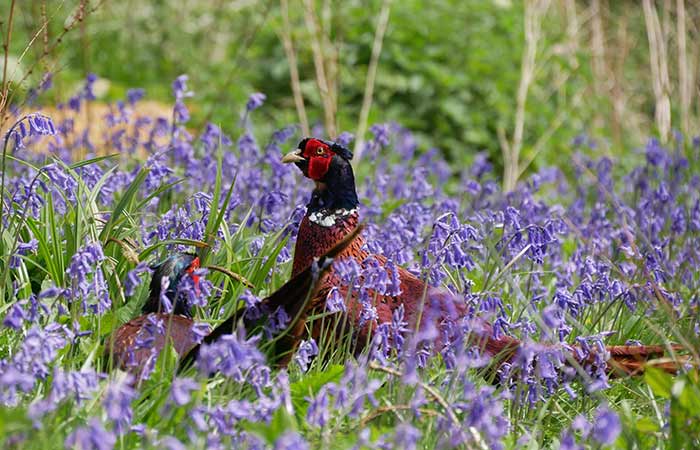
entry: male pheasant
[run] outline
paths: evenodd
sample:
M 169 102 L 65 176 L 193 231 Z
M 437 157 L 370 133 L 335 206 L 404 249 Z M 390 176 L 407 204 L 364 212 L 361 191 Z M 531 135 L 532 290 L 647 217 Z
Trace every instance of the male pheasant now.
M 279 308 L 283 309 L 286 315 L 290 320 L 285 330 L 274 336 L 274 348 L 270 353 L 270 362 L 286 366 L 299 342 L 299 338 L 303 333 L 305 325 L 305 313 L 308 309 L 309 302 L 318 297 L 321 286 L 320 282 L 331 269 L 334 258 L 348 250 L 348 245 L 352 245 L 363 229 L 363 225 L 359 225 L 349 232 L 320 256 L 310 261 L 308 266 L 293 275 L 291 279 L 270 295 L 262 300 L 259 307 L 262 317 L 249 317 L 244 309 L 239 309 L 230 317 L 217 326 L 212 332 L 203 339 L 203 344 L 211 344 L 222 336 L 233 333 L 240 324 L 249 335 L 257 333 L 260 327 L 265 325 L 265 319 Z M 191 349 L 181 361 L 181 368 L 188 367 L 199 355 L 201 343 Z
M 293 261 L 292 276 L 300 274 L 318 257 L 356 229 L 359 220 L 358 209 L 359 204 L 351 162 L 352 152 L 340 144 L 319 139 L 306 138 L 299 143 L 298 148 L 283 157 L 282 162 L 295 164 L 306 177 L 314 181 L 316 187 L 307 206 L 307 212 L 300 223 Z M 325 311 L 327 295 L 333 287 L 339 287 L 346 301 L 346 317 L 355 331 L 356 352 L 361 350 L 368 341 L 368 335 L 379 323 L 391 322 L 394 311 L 402 305 L 409 330 L 414 330 L 430 321 L 436 324 L 444 320 L 456 320 L 465 315 L 466 306 L 444 291 L 431 287 L 405 269 L 398 268 L 401 293 L 397 296 L 374 295 L 377 320 L 360 326 L 362 307 L 355 294 L 347 295 L 347 287 L 343 287 L 338 273 L 332 268 L 323 276 L 316 294 L 306 305 L 302 314 L 302 319 Z M 664 356 L 666 348 L 662 346 L 610 346 L 606 348 L 610 356 L 606 367 L 610 374 L 637 374 L 642 372 L 647 361 Z M 475 346 L 479 346 L 486 355 L 497 358 L 499 362 L 512 361 L 522 343 L 510 336 L 495 337 L 491 325 L 484 320 L 472 333 L 470 340 Z M 361 264 L 371 255 L 364 249 L 364 238 L 359 233 L 339 255 L 335 259 L 352 258 Z M 676 372 L 680 365 L 674 361 L 666 362 L 659 361 L 653 365 L 669 372 Z M 289 339 L 299 341 L 305 337 L 306 327 L 298 326 L 290 334 Z M 582 364 L 592 362 L 592 354 L 581 358 L 575 351 L 570 357 Z M 312 336 L 317 337 L 322 331 L 320 321 L 315 321 L 311 326 Z M 372 255 L 382 266 L 388 260 L 381 255 Z

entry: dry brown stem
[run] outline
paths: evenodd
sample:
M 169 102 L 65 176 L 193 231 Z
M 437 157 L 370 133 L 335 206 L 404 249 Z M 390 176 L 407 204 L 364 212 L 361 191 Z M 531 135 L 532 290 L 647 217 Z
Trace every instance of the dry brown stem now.
M 354 158 L 355 163 L 360 160 L 364 142 L 364 137 L 367 128 L 369 115 L 371 108 L 378 64 L 385 33 L 388 26 L 391 6 L 391 0 L 384 0 L 382 6 L 376 26 L 370 61 L 368 68 L 361 110 L 355 137 Z
M 288 62 L 290 69 L 290 74 L 291 84 L 295 105 L 304 137 L 309 136 L 310 132 L 301 86 L 298 69 L 298 65 L 291 30 L 292 30 L 289 17 L 288 0 L 281 0 L 280 4 L 283 21 L 283 26 L 280 35 Z

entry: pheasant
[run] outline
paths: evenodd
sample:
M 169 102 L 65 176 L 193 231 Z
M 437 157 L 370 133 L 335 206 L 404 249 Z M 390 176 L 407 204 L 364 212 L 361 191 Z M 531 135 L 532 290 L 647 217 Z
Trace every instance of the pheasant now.
M 169 257 L 164 261 L 152 267 L 153 273 L 149 289 L 149 297 L 142 309 L 142 315 L 133 319 L 119 327 L 108 340 L 105 351 L 113 366 L 130 372 L 140 380 L 147 365 L 157 358 L 167 342 L 171 342 L 175 350 L 180 356 L 188 352 L 201 338 L 194 327 L 191 311 L 182 295 L 178 293 L 178 286 L 184 276 L 191 276 L 196 290 L 199 286 L 199 278 L 194 272 L 199 268 L 200 260 L 196 255 L 179 253 Z M 172 303 L 172 313 L 165 313 L 164 299 Z M 166 291 L 162 292 L 164 286 Z
M 300 223 L 293 260 L 292 277 L 308 269 L 313 260 L 326 252 L 356 229 L 359 219 L 358 208 L 359 204 L 351 161 L 353 152 L 338 143 L 312 138 L 304 138 L 297 148 L 283 157 L 281 162 L 295 164 L 305 176 L 316 184 L 307 207 L 307 212 Z M 348 320 L 355 333 L 355 351 L 360 352 L 369 341 L 369 335 L 380 323 L 391 322 L 394 312 L 401 306 L 410 331 L 416 329 L 431 321 L 436 324 L 445 320 L 456 320 L 466 315 L 466 306 L 445 292 L 430 286 L 405 269 L 399 267 L 400 294 L 396 296 L 375 295 L 376 320 L 362 325 L 361 316 L 362 306 L 354 293 L 348 294 L 347 287 L 342 287 L 340 276 L 332 267 L 323 276 L 314 296 L 307 302 L 301 314 L 300 324 L 308 317 L 325 312 L 327 295 L 333 287 L 338 287 L 345 300 L 346 313 L 343 319 Z M 665 346 L 610 346 L 605 349 L 610 354 L 606 369 L 610 375 L 637 374 L 643 372 L 646 362 L 661 357 L 667 352 Z M 483 320 L 471 333 L 469 342 L 481 348 L 484 354 L 494 358 L 499 364 L 512 361 L 522 344 L 519 340 L 510 336 L 494 337 L 492 325 Z M 383 266 L 388 261 L 383 255 L 370 255 L 364 248 L 365 239 L 357 233 L 345 249 L 337 254 L 336 259 L 353 258 L 360 264 L 371 256 Z M 289 348 L 305 337 L 307 327 L 297 325 L 287 336 Z M 658 361 L 653 365 L 668 372 L 678 372 L 680 364 L 674 361 Z M 570 359 L 582 364 L 593 363 L 594 355 L 579 356 L 580 352 L 572 352 Z M 315 339 L 323 332 L 320 320 L 311 324 L 311 334 Z M 680 350 L 679 346 L 672 346 L 672 350 Z
M 199 353 L 199 342 L 211 343 L 222 335 L 229 333 L 237 326 L 240 318 L 250 332 L 255 332 L 260 321 L 251 319 L 241 314 L 235 314 L 211 332 L 195 328 L 190 307 L 177 289 L 184 276 L 191 276 L 195 289 L 199 289 L 199 277 L 194 271 L 200 267 L 199 257 L 189 254 L 179 253 L 152 267 L 153 273 L 149 288 L 149 296 L 142 309 L 142 315 L 122 325 L 111 335 L 106 344 L 105 353 L 112 366 L 132 373 L 138 381 L 143 378 L 146 369 L 158 356 L 169 340 L 179 357 L 183 357 L 181 367 L 187 366 Z M 315 297 L 318 279 L 329 269 L 334 256 L 343 251 L 363 229 L 359 226 L 318 259 L 315 265 L 311 265 L 262 301 L 260 307 L 263 312 L 275 312 L 267 306 L 283 307 L 288 317 L 295 319 L 304 305 L 303 299 Z M 281 335 L 274 352 L 282 357 L 290 355 L 296 342 Z M 165 300 L 172 305 L 172 313 L 163 312 Z M 230 275 L 237 275 L 216 266 L 208 266 L 215 270 L 223 271 Z M 236 278 L 248 285 L 247 280 Z M 162 292 L 167 283 L 166 292 Z M 290 327 L 296 323 L 293 319 Z
M 306 310 L 307 302 L 319 295 L 320 282 L 331 269 L 334 258 L 346 251 L 351 244 L 356 240 L 363 228 L 361 223 L 350 231 L 318 258 L 314 258 L 307 267 L 297 273 L 287 282 L 269 296 L 262 300 L 259 306 L 262 317 L 249 317 L 243 309 L 239 309 L 230 317 L 224 321 L 203 339 L 203 344 L 211 344 L 222 336 L 234 332 L 240 323 L 249 336 L 256 333 L 264 323 L 264 318 L 273 313 L 279 308 L 283 309 L 286 315 L 290 320 L 285 330 L 273 337 L 274 347 L 270 353 L 271 362 L 282 366 L 286 365 L 299 342 L 298 337 L 302 335 L 305 324 L 302 315 Z M 193 347 L 181 361 L 180 369 L 187 367 L 198 358 L 201 343 Z

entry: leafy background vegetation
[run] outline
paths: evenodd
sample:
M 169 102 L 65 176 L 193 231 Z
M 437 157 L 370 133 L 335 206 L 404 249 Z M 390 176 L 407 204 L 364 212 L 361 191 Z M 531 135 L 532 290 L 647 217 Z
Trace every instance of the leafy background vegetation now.
M 289 65 L 280 37 L 284 26 L 278 1 L 208 2 L 128 1 L 89 3 L 94 9 L 35 70 L 26 88 L 38 82 L 45 66 L 55 73 L 55 99 L 64 99 L 75 90 L 86 73 L 93 72 L 110 82 L 103 99 L 118 99 L 129 87 L 145 87 L 150 99 L 169 101 L 169 81 L 186 72 L 198 97 L 193 109 L 195 125 L 212 118 L 221 125 L 233 122 L 248 92 L 266 92 L 271 123 L 292 123 L 298 120 L 291 97 Z M 476 151 L 486 150 L 500 164 L 499 128 L 509 137 L 514 126 L 518 90 L 525 47 L 524 16 L 526 1 L 421 1 L 391 2 L 390 18 L 379 60 L 370 122 L 396 121 L 416 132 L 424 146 L 436 146 L 458 165 L 469 162 Z M 638 2 L 577 1 L 552 2 L 542 20 L 532 85 L 527 97 L 524 142 L 524 159 L 534 158 L 536 166 L 565 162 L 570 141 L 583 132 L 602 139 L 597 152 L 619 156 L 621 145 L 640 146 L 654 128 L 655 93 L 644 10 Z M 318 16 L 329 41 L 324 53 L 337 52 L 338 116 L 339 130 L 356 131 L 381 1 L 318 2 Z M 301 86 L 312 123 L 323 121 L 322 102 L 316 81 L 310 31 L 306 25 L 304 1 L 289 4 L 290 31 L 296 47 Z M 78 1 L 36 1 L 19 9 L 11 55 L 19 56 L 46 17 L 49 42 L 81 5 Z M 674 2 L 659 2 L 657 15 L 663 34 L 669 82 L 665 89 L 672 100 L 673 127 L 690 134 L 681 125 L 677 22 Z M 686 8 L 687 71 L 691 78 L 689 123 L 697 124 L 698 108 L 697 81 L 699 9 L 690 4 Z M 22 61 L 27 68 L 44 53 L 40 34 Z
M 337 131 L 357 132 L 382 8 L 390 11 L 379 57 L 368 124 L 395 122 L 406 128 L 375 128 L 364 136 L 371 148 L 357 166 L 372 239 L 416 269 L 420 252 L 443 226 L 460 233 L 474 226 L 478 238 L 464 241 L 464 250 L 477 262 L 470 270 L 439 259 L 437 284 L 461 293 L 471 281 L 474 294 L 492 307 L 501 301 L 518 337 L 551 338 L 541 318 L 567 273 L 575 289 L 611 280 L 621 282 L 641 306 L 628 308 L 609 293 L 557 326 L 574 328 L 567 343 L 582 337 L 623 344 L 628 340 L 681 342 L 689 350 L 697 349 L 697 254 L 697 154 L 699 10 L 692 2 L 534 1 L 236 1 L 54 1 L 3 2 L 0 11 L 3 38 L 9 41 L 7 83 L 3 83 L 3 131 L 9 127 L 9 118 L 41 108 L 59 124 L 74 118 L 75 129 L 62 129 L 60 146 L 52 148 L 39 138 L 27 141 L 27 150 L 9 152 L 7 173 L 13 195 L 3 216 L 1 316 L 7 318 L 19 304 L 26 315 L 17 331 L 6 324 L 0 332 L 1 370 L 23 363 L 33 386 L 14 399 L 3 389 L 0 442 L 13 447 L 162 448 L 266 445 L 275 448 L 390 446 L 398 448 L 449 446 L 451 437 L 461 446 L 550 447 L 691 448 L 700 442 L 698 373 L 692 371 L 674 378 L 651 369 L 643 378 L 615 381 L 601 391 L 579 382 L 544 394 L 546 384 L 533 372 L 508 388 L 488 384 L 476 369 L 447 370 L 442 359 L 432 358 L 415 382 L 401 375 L 406 362 L 393 354 L 385 366 L 356 366 L 352 357 L 331 342 L 318 342 L 321 352 L 337 350 L 330 359 L 271 372 L 274 385 L 231 380 L 229 376 L 199 377 L 193 369 L 176 378 L 173 352 L 165 352 L 150 379 L 136 392 L 118 375 L 101 376 L 103 339 L 117 326 L 137 314 L 146 294 L 147 282 L 127 296 L 123 284 L 136 263 L 123 244 L 137 242 L 137 260 L 153 262 L 185 243 L 214 244 L 208 262 L 229 268 L 257 285 L 251 295 L 262 296 L 288 279 L 294 227 L 308 191 L 297 173 L 270 165 L 302 135 L 298 129 L 272 136 L 274 130 L 300 121 L 290 81 L 290 58 L 282 42 L 288 32 L 296 54 L 300 89 L 310 123 L 323 135 L 329 98 L 318 85 L 319 64 L 336 79 Z M 191 120 L 178 124 L 195 136 L 181 145 L 192 152 L 165 156 L 142 143 L 116 157 L 110 139 L 95 138 L 96 150 L 80 141 L 84 130 L 113 131 L 105 104 L 124 99 L 130 88 L 146 88 L 146 116 L 172 118 L 172 81 L 185 72 L 189 77 Z M 81 302 L 67 302 L 68 318 L 58 308 L 66 298 L 46 296 L 48 312 L 30 316 L 30 299 L 52 287 L 74 287 L 68 268 L 89 243 L 99 243 L 105 254 L 92 269 L 104 274 L 112 305 L 102 314 L 83 314 Z M 215 325 L 246 295 L 243 285 L 219 273 L 208 274 L 214 294 L 196 318 Z M 522 248 L 499 248 L 506 236 L 555 226 L 563 217 L 573 222 L 544 245 L 545 262 Z M 617 231 L 630 226 L 642 254 L 633 254 Z M 251 92 L 265 92 L 267 101 L 253 113 L 245 107 Z M 459 224 L 437 221 L 457 198 Z M 522 182 L 507 196 L 496 186 L 516 187 L 504 172 L 509 165 Z M 672 312 L 655 303 L 657 286 L 674 302 Z M 54 87 L 33 98 L 46 73 L 51 73 Z M 522 214 L 522 225 L 502 217 L 510 206 Z M 81 104 L 78 112 L 56 107 L 76 96 Z M 89 90 L 97 99 L 87 99 L 86 74 L 100 76 Z M 217 130 L 203 131 L 210 121 L 235 138 L 231 143 Z M 224 218 L 214 239 L 209 216 Z M 532 403 L 520 396 L 531 388 L 542 394 Z M 308 4 L 315 6 L 316 32 L 309 26 Z M 235 177 L 239 177 L 230 204 L 223 200 Z M 391 238 L 399 223 L 404 233 L 394 248 Z M 1 386 L 21 386 L 20 379 L 7 376 Z M 31 176 L 48 186 L 32 193 Z M 148 235 L 160 228 L 169 230 L 161 241 Z M 312 49 L 319 41 L 323 48 L 320 64 Z M 13 32 L 8 31 L 11 4 L 15 6 Z M 444 398 L 446 407 L 427 390 L 432 386 Z M 253 346 L 240 342 L 240 351 L 255 353 Z M 285 202 L 262 193 L 282 192 Z M 324 419 L 322 402 L 334 405 Z M 620 201 L 635 213 L 620 214 Z M 36 248 L 17 249 L 35 238 Z M 522 102 L 523 79 L 531 77 Z M 75 331 L 94 332 L 74 340 Z M 527 49 L 535 50 L 528 70 Z M 486 171 L 485 155 L 496 169 Z M 452 411 L 460 423 L 447 423 Z

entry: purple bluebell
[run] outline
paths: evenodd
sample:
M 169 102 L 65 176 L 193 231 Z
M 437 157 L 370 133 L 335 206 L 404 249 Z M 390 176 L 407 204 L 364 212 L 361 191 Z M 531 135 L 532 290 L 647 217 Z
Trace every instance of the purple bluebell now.
M 197 343 L 201 343 L 205 337 L 211 333 L 211 328 L 209 324 L 200 322 L 195 322 L 192 326 L 191 330 L 193 342 Z
M 319 393 L 312 398 L 307 398 L 309 405 L 307 410 L 306 419 L 307 423 L 313 427 L 322 428 L 326 426 L 329 422 L 331 413 L 329 407 L 330 402 L 329 397 L 330 392 L 326 385 L 320 389 Z
M 137 102 L 142 99 L 145 95 L 145 90 L 141 88 L 133 88 L 135 89 L 131 89 L 127 90 L 126 95 L 127 100 L 132 106 Z
M 146 262 L 140 262 L 136 267 L 128 272 L 126 278 L 124 282 L 124 287 L 125 295 L 129 296 L 133 295 L 137 286 L 143 283 L 142 274 L 147 273 L 153 273 Z
M 338 287 L 334 285 L 329 291 L 327 295 L 326 302 L 326 309 L 330 312 L 345 312 L 346 308 L 344 298 L 342 293 Z
M 265 325 L 264 328 L 267 337 L 270 338 L 279 332 L 284 330 L 287 326 L 292 318 L 287 314 L 286 310 L 282 307 L 278 307 L 277 309 L 270 314 L 268 320 Z
M 190 402 L 192 390 L 193 391 L 200 389 L 200 384 L 191 378 L 175 378 L 172 384 L 171 389 L 170 398 L 176 406 L 182 406 Z
M 261 388 L 269 382 L 269 378 L 266 379 L 266 374 L 269 375 L 270 370 L 265 364 L 265 357 L 258 349 L 256 345 L 260 337 L 258 336 L 249 339 L 245 339 L 245 330 L 238 330 L 238 332 L 222 337 L 210 345 L 203 345 L 200 351 L 197 364 L 200 371 L 207 374 L 219 372 L 239 383 L 247 381 L 254 385 L 254 387 Z
M 608 445 L 613 444 L 621 432 L 621 423 L 617 414 L 606 407 L 602 407 L 597 411 L 593 426 L 592 435 L 595 440 L 604 445 Z
M 97 418 L 92 418 L 87 426 L 82 426 L 75 429 L 65 440 L 64 444 L 66 448 L 76 448 L 82 450 L 111 450 L 116 443 L 116 437 L 114 433 L 105 429 Z
M 158 439 L 157 443 L 157 447 L 169 450 L 185 450 L 188 448 L 179 440 L 173 436 L 165 436 Z
M 267 98 L 265 94 L 258 92 L 250 95 L 246 104 L 246 110 L 250 112 L 261 107 Z
M 116 378 L 109 383 L 106 390 L 103 405 L 108 419 L 112 421 L 114 425 L 114 430 L 117 435 L 121 435 L 128 432 L 130 429 L 133 418 L 133 412 L 132 403 L 137 396 L 137 392 L 132 388 L 133 378 L 129 373 L 125 376 Z
M 26 317 L 24 310 L 18 303 L 14 303 L 7 312 L 3 321 L 3 326 L 17 330 L 21 329 Z
M 42 399 L 34 402 L 30 406 L 28 412 L 28 416 L 34 420 L 35 424 L 39 424 L 42 417 L 56 409 L 60 403 L 68 399 L 73 399 L 79 406 L 93 398 L 99 387 L 99 381 L 103 376 L 91 370 L 77 371 L 68 371 L 58 368 L 54 368 L 52 383 L 49 395 Z
M 309 443 L 298 433 L 294 431 L 287 431 L 278 438 L 276 440 L 273 447 L 273 450 L 306 450 L 310 449 Z
M 296 354 L 294 356 L 294 360 L 303 372 L 306 372 L 313 357 L 317 355 L 319 351 L 318 347 L 314 339 L 310 338 L 309 340 L 302 340 L 298 347 Z
M 418 448 L 418 444 L 421 437 L 421 432 L 409 423 L 401 423 L 395 428 L 394 441 L 395 448 L 405 449 L 406 450 L 414 450 Z
M 14 140 L 14 149 L 24 148 L 24 141 L 26 137 L 40 136 L 55 135 L 57 131 L 53 122 L 48 116 L 38 113 L 31 113 L 20 118 L 16 125 L 5 134 L 4 141 Z

